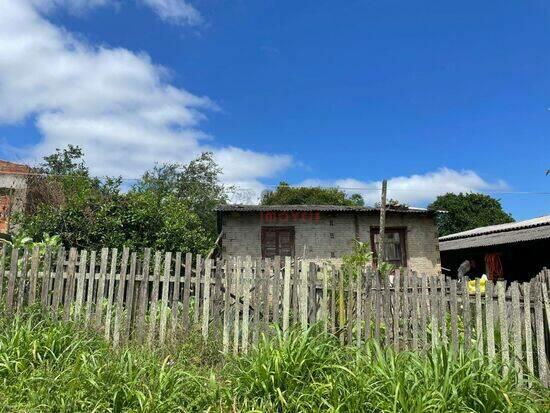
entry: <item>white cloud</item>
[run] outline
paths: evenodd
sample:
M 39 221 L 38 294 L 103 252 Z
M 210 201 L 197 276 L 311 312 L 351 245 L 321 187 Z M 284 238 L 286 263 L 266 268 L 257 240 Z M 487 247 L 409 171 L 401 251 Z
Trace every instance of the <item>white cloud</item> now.
M 447 168 L 442 168 L 432 172 L 407 176 L 399 176 L 388 179 L 388 197 L 413 206 L 424 206 L 439 195 L 450 192 L 454 193 L 465 192 L 481 192 L 507 189 L 507 185 L 504 181 L 488 182 L 473 171 L 469 170 L 458 171 Z M 349 193 L 361 193 L 367 205 L 372 205 L 380 201 L 380 189 L 382 185 L 382 181 L 363 181 L 351 178 L 327 181 L 310 179 L 300 183 L 304 186 L 336 186 L 344 189 Z
M 76 13 L 78 14 L 86 12 L 94 8 L 102 6 L 109 4 L 115 3 L 116 0 L 30 0 L 31 3 L 39 10 L 43 12 L 50 12 L 57 8 L 63 8 L 67 10 L 72 13 Z
M 154 64 L 146 54 L 137 54 L 126 49 L 89 45 L 47 21 L 28 0 L 1 0 L 0 5 L 0 124 L 14 124 L 32 118 L 42 136 L 39 144 L 26 148 L 27 160 L 37 161 L 44 155 L 70 143 L 79 145 L 85 150 L 92 172 L 99 175 L 114 174 L 126 177 L 136 177 L 156 162 L 187 162 L 205 150 L 212 150 L 224 169 L 226 182 L 245 182 L 251 186 L 261 186 L 259 179 L 282 171 L 291 164 L 290 156 L 262 154 L 234 147 L 219 147 L 203 140 L 207 135 L 199 129 L 206 117 L 205 112 L 218 109 L 209 98 L 192 94 L 185 90 L 171 85 L 166 77 L 167 70 Z
M 186 0 L 133 0 L 138 3 L 143 4 L 151 9 L 164 21 L 175 24 L 194 26 L 200 25 L 203 21 L 201 13 Z M 121 0 L 29 0 L 39 11 L 47 13 L 60 8 L 65 9 L 74 14 L 83 14 L 95 8 L 108 5 L 121 5 Z
M 199 11 L 186 1 L 184 0 L 140 0 L 145 4 L 152 8 L 158 15 L 162 19 L 172 23 L 194 25 L 198 25 L 202 23 L 203 19 Z

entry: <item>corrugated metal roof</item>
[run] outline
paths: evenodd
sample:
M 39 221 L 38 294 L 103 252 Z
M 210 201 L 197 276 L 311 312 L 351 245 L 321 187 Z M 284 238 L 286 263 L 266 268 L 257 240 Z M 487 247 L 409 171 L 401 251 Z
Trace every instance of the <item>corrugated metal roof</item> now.
M 466 238 L 495 233 L 509 232 L 524 229 L 550 225 L 550 215 L 540 217 L 528 220 L 504 224 L 481 227 L 470 230 L 444 236 L 439 238 L 439 242 L 445 242 L 450 240 Z
M 30 171 L 30 167 L 26 165 L 14 163 L 8 161 L 0 160 L 0 173 L 6 173 L 4 174 L 15 173 L 26 173 Z
M 284 212 L 298 211 L 327 212 L 379 212 L 380 208 L 368 207 L 330 205 L 247 205 L 232 204 L 228 205 L 222 205 L 217 208 L 217 211 L 222 212 L 275 212 L 279 211 Z M 420 208 L 401 207 L 403 208 L 388 208 L 387 212 L 413 213 L 429 215 L 432 215 L 436 212 Z
M 439 246 L 441 252 L 446 251 L 489 246 L 505 244 L 509 244 L 544 239 L 550 239 L 550 225 L 545 225 L 543 226 L 530 227 L 506 232 L 496 232 L 464 238 L 453 239 L 445 241 L 440 241 Z

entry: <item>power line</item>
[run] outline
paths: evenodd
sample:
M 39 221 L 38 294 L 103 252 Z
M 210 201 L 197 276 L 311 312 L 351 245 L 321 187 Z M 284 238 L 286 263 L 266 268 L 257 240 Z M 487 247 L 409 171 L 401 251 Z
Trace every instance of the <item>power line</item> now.
M 550 191 L 517 191 L 490 189 L 486 189 L 465 188 L 458 192 L 465 192 L 484 193 L 506 195 L 550 195 Z M 0 171 L 0 175 L 40 176 L 45 177 L 83 178 L 94 178 L 102 180 L 108 177 L 57 174 L 44 173 L 38 172 L 14 172 Z M 393 188 L 390 187 L 387 192 L 421 193 L 431 194 L 440 194 L 445 191 L 450 192 L 454 192 L 450 189 L 440 190 Z M 383 187 L 349 187 L 325 185 L 312 185 L 324 188 L 337 188 L 342 190 L 351 191 L 380 192 Z M 231 185 L 226 189 L 230 192 L 245 191 L 256 191 L 256 188 L 243 187 L 235 185 Z M 119 179 L 124 182 L 135 181 L 139 181 L 143 178 L 130 178 L 118 177 L 114 179 Z M 291 188 L 306 188 L 312 186 L 298 185 L 287 185 Z M 272 188 L 276 188 L 280 185 L 272 184 L 262 184 L 263 187 Z

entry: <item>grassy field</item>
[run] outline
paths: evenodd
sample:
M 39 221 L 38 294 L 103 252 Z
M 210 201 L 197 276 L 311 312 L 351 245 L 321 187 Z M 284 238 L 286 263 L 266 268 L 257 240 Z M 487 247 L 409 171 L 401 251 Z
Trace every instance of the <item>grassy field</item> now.
M 222 357 L 215 345 L 202 346 L 200 339 L 191 339 L 178 346 L 155 349 L 134 346 L 115 350 L 100 337 L 69 324 L 39 319 L 39 315 L 30 315 L 22 319 L 0 319 L 0 412 L 234 412 L 308 412 L 313 411 L 352 412 L 544 412 L 550 409 L 550 393 L 536 385 L 529 389 L 518 386 L 513 375 L 501 377 L 498 364 L 489 364 L 474 353 L 451 355 L 443 348 L 424 356 L 405 352 L 397 354 L 370 342 L 361 349 L 341 346 L 336 340 L 313 329 L 305 333 L 292 332 L 287 339 L 280 335 L 265 341 L 250 355 L 238 358 Z

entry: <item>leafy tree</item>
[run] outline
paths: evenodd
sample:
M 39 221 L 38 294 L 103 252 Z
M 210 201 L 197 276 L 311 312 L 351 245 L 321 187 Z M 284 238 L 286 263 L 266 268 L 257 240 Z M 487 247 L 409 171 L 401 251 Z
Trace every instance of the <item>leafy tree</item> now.
M 65 245 L 86 248 L 116 247 L 127 246 L 134 249 L 149 247 L 164 250 L 194 252 L 205 252 L 210 249 L 216 236 L 215 206 L 228 200 L 225 189 L 219 182 L 218 177 L 221 172 L 208 152 L 186 165 L 161 165 L 148 172 L 127 192 L 121 189 L 122 182 L 121 178 L 107 178 L 102 180 L 89 176 L 88 169 L 82 159 L 83 154 L 79 147 L 70 146 L 64 150 L 57 150 L 55 154 L 45 157 L 40 169 L 44 175 L 30 185 L 29 192 L 33 206 L 29 212 L 17 218 L 21 226 L 21 232 L 37 241 L 45 234 L 58 234 Z
M 337 205 L 360 206 L 364 205 L 364 200 L 360 194 L 355 194 L 348 196 L 343 190 L 336 188 L 308 187 L 291 187 L 287 182 L 280 182 L 275 191 L 267 190 L 262 193 L 261 200 L 261 205 Z
M 220 181 L 221 170 L 215 162 L 211 152 L 204 152 L 197 158 L 186 165 L 172 164 L 157 165 L 150 171 L 146 172 L 140 181 L 134 185 L 132 191 L 140 193 L 151 192 L 161 199 L 172 195 L 186 204 L 200 219 L 205 229 L 212 237 L 216 237 L 217 227 L 215 208 L 219 205 L 227 203 L 228 199 L 227 191 L 231 188 L 225 187 Z
M 442 236 L 484 226 L 513 222 L 514 220 L 512 216 L 504 211 L 499 200 L 483 194 L 469 193 L 465 194 L 461 193 L 458 194 L 448 193 L 444 195 L 438 196 L 436 200 L 427 207 L 432 210 L 440 210 L 447 211 L 447 213 L 438 214 L 437 223 L 440 237 Z

